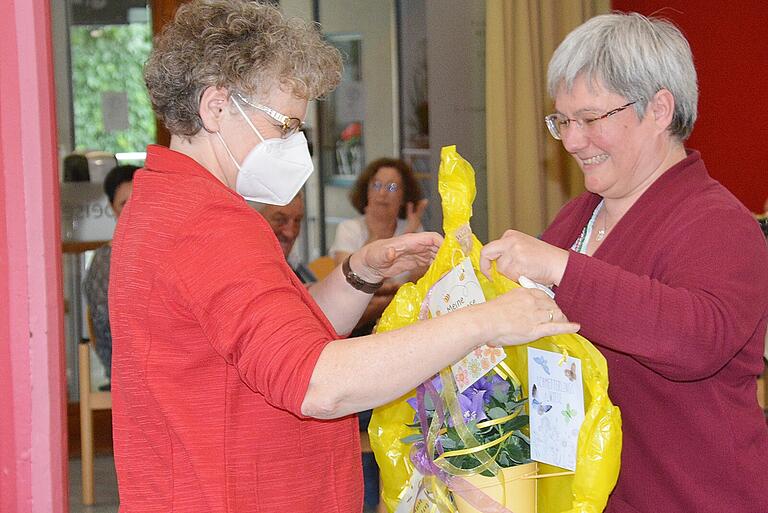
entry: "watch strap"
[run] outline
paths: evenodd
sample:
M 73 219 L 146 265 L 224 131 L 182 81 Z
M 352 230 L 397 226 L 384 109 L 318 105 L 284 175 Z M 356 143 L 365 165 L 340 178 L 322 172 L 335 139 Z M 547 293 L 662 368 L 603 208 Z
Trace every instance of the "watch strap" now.
M 350 269 L 350 263 L 351 254 L 342 262 L 342 271 L 347 282 L 349 284 L 354 288 L 368 294 L 372 294 L 382 286 L 383 282 L 371 283 L 364 280 Z

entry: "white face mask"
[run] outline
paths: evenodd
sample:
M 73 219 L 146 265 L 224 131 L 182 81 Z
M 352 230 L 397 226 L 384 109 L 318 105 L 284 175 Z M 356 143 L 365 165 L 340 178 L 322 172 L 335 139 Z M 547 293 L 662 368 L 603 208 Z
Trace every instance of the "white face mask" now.
M 281 206 L 287 205 L 297 194 L 313 171 L 313 164 L 303 132 L 295 133 L 287 138 L 264 139 L 233 96 L 232 101 L 246 121 L 261 141 L 246 156 L 242 164 L 239 165 L 218 131 L 217 134 L 239 172 L 237 177 L 235 190 L 246 199 L 262 203 Z

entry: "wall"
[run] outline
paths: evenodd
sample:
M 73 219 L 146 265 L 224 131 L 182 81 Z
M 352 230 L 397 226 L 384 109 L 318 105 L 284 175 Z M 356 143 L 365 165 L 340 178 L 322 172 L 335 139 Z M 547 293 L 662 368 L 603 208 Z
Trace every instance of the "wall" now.
M 761 212 L 768 193 L 768 126 L 766 122 L 765 86 L 768 81 L 768 48 L 766 28 L 768 24 L 768 2 L 757 0 L 726 2 L 712 0 L 613 0 L 612 8 L 623 11 L 636 11 L 646 15 L 657 13 L 675 22 L 687 37 L 691 45 L 698 74 L 700 91 L 698 120 L 687 146 L 701 151 L 711 174 L 731 191 L 752 211 Z
M 455 144 L 459 153 L 472 164 L 476 175 L 477 194 L 473 207 L 472 228 L 481 242 L 488 242 L 488 225 L 485 114 L 485 0 L 426 0 L 429 119 L 430 146 L 432 151 L 431 168 L 436 174 L 439 164 L 441 147 Z M 442 226 L 441 207 L 438 196 L 430 201 L 429 208 L 434 227 Z
M 0 392 L 0 511 L 19 513 L 64 513 L 66 503 L 66 444 L 63 349 L 63 307 L 60 259 L 61 250 L 52 52 L 50 0 L 16 0 L 2 4 L 5 8 L 0 20 L 0 53 L 3 62 L 0 77 L 0 233 Z
M 396 107 L 397 103 L 395 50 L 394 5 L 392 0 L 319 0 L 319 19 L 324 34 L 343 33 L 359 33 L 362 37 L 362 54 L 361 61 L 365 100 L 365 146 L 366 159 L 371 160 L 383 156 L 392 156 L 397 154 L 399 143 L 396 127 Z

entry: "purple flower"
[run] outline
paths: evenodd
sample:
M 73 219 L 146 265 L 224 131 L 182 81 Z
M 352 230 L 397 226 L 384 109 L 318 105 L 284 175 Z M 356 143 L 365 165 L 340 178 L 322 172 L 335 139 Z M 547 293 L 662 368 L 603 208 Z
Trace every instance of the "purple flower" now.
M 481 421 L 487 418 L 484 411 L 484 400 L 485 390 L 481 391 L 473 390 L 471 387 L 458 396 L 459 405 L 460 405 L 463 418 L 465 423 Z M 453 423 L 449 418 L 449 427 L 453 425 Z
M 483 391 L 485 392 L 484 399 L 486 404 L 490 403 L 493 394 L 499 392 L 503 394 L 507 394 L 510 386 L 508 382 L 496 374 L 493 374 L 489 379 L 482 377 L 469 388 L 478 392 Z
M 432 378 L 431 383 L 434 388 L 439 395 L 442 391 L 443 385 L 439 374 Z M 413 396 L 405 401 L 417 412 L 418 412 L 417 396 Z M 428 400 L 429 394 L 425 392 L 426 405 L 428 405 L 432 402 Z M 424 408 L 429 411 L 433 411 L 434 407 L 431 408 Z

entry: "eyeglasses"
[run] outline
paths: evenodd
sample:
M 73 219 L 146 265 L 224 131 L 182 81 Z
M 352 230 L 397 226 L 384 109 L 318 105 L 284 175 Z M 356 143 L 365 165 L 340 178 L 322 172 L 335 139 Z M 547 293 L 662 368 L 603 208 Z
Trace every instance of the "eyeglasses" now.
M 388 183 L 384 183 L 379 181 L 374 181 L 369 184 L 370 189 L 376 192 L 380 191 L 383 189 L 390 193 L 394 193 L 398 191 L 400 187 L 397 183 L 392 182 Z
M 291 117 L 284 115 L 269 107 L 259 103 L 251 102 L 242 95 L 238 93 L 237 94 L 238 99 L 250 106 L 266 114 L 271 118 L 279 123 L 278 127 L 280 128 L 282 134 L 282 138 L 286 138 L 298 132 L 303 128 L 304 124 L 299 118 Z
M 589 118 L 580 118 L 572 119 L 556 113 L 548 115 L 544 119 L 547 127 L 552 137 L 557 140 L 562 140 L 562 134 L 573 123 L 580 129 L 594 130 L 597 121 L 610 117 L 622 111 L 635 104 L 640 100 L 635 100 L 615 109 L 611 110 L 600 116 Z

